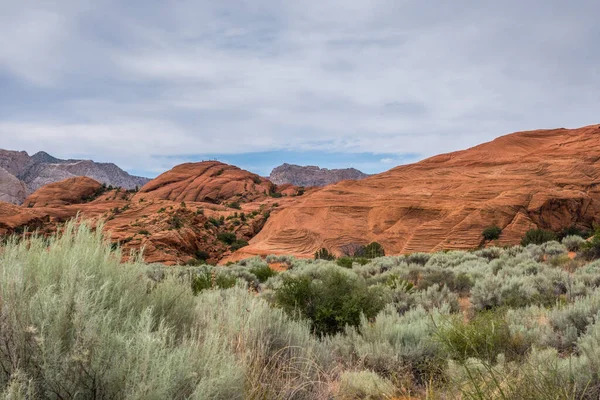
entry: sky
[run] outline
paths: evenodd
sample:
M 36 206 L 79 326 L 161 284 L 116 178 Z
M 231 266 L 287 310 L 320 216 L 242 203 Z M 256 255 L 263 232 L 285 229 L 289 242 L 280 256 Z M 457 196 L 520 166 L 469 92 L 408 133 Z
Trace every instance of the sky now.
M 42 150 L 60 158 L 82 158 L 114 163 L 132 173 L 153 177 L 181 162 L 216 159 L 265 175 L 282 162 L 333 168 L 354 167 L 371 174 L 440 153 L 466 148 L 514 131 L 564 127 L 571 128 L 600 123 L 600 3 L 596 0 L 507 0 L 499 1 L 319 0 L 277 1 L 273 0 L 169 1 L 135 0 L 57 0 L 50 2 L 0 0 L 0 148 L 34 152 Z

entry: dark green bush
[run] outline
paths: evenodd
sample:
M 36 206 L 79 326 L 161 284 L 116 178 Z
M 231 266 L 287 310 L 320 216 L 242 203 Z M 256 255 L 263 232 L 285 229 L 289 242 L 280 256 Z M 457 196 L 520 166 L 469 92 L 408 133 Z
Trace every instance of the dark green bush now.
M 557 240 L 559 241 L 568 236 L 579 236 L 583 238 L 587 238 L 591 236 L 591 232 L 589 230 L 585 229 L 581 229 L 577 227 L 573 226 L 571 226 L 560 231 L 557 235 Z
M 600 228 L 598 228 L 595 233 L 591 240 L 587 241 L 580 246 L 583 256 L 588 259 L 596 259 L 600 258 Z
M 322 270 L 318 280 L 308 276 L 284 277 L 282 286 L 276 290 L 274 299 L 275 303 L 289 314 L 294 316 L 298 313 L 311 321 L 314 332 L 320 335 L 334 334 L 342 331 L 346 325 L 359 326 L 361 313 L 368 318 L 374 318 L 385 305 L 382 293 L 378 287 L 368 287 L 364 279 L 356 275 L 350 275 L 341 270 L 330 269 Z
M 213 270 L 209 269 L 205 269 L 197 272 L 192 278 L 191 283 L 191 287 L 194 294 L 195 295 L 206 289 L 217 288 L 226 289 L 235 286 L 236 282 L 236 278 L 227 274 L 222 273 L 220 274 Z
M 235 241 L 236 243 L 237 238 L 235 234 L 231 232 L 223 232 L 217 234 L 217 239 L 224 243 L 228 245 L 232 245 Z
M 334 260 L 335 258 L 335 256 L 329 252 L 326 248 L 322 248 L 315 252 L 314 258 L 317 259 L 330 260 Z
M 337 259 L 336 262 L 338 266 L 346 268 L 352 268 L 353 264 L 353 259 L 350 257 L 345 256 Z
M 238 239 L 231 244 L 230 249 L 233 251 L 235 251 L 248 245 L 248 243 L 247 241 L 242 239 Z
M 381 244 L 380 244 L 376 242 L 372 242 L 364 247 L 364 257 L 371 259 L 385 256 L 385 253 L 384 249 Z
M 222 222 L 220 220 L 213 217 L 209 217 L 208 222 L 212 224 L 213 226 L 218 227 L 222 225 Z
M 491 226 L 487 228 L 482 232 L 482 235 L 486 241 L 497 240 L 500 236 L 502 232 L 501 228 L 497 226 Z
M 209 259 L 210 258 L 210 254 L 208 252 L 201 250 L 197 250 L 195 253 L 195 255 L 196 259 L 205 261 Z
M 249 273 L 250 272 L 255 275 L 260 282 L 265 282 L 271 277 L 277 275 L 277 272 L 271 269 L 268 265 L 262 264 L 261 265 L 255 266 L 249 269 Z
M 549 241 L 556 240 L 556 235 L 554 232 L 542 229 L 532 229 L 527 231 L 521 242 L 521 246 L 526 246 L 530 244 L 535 244 L 540 245 Z
M 169 220 L 170 227 L 173 229 L 179 229 L 183 227 L 183 221 L 180 216 L 176 215 L 172 215 Z

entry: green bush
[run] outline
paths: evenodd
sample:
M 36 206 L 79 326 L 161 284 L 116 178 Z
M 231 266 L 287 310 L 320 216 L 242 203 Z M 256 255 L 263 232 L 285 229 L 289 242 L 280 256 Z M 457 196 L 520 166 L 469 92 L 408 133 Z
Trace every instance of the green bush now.
M 231 244 L 230 249 L 231 251 L 235 251 L 248 245 L 248 242 L 245 240 L 241 239 L 237 239 Z
M 219 226 L 223 225 L 223 222 L 225 222 L 221 220 L 213 217 L 209 217 L 208 220 L 209 223 L 216 227 L 221 227 Z
M 228 245 L 232 245 L 237 239 L 236 235 L 234 233 L 230 232 L 222 232 L 217 234 L 217 239 L 222 242 Z
M 581 244 L 580 248 L 584 256 L 588 259 L 596 259 L 600 258 L 600 228 L 596 230 L 596 231 L 593 237 L 589 240 Z
M 195 253 L 195 257 L 196 259 L 205 261 L 209 259 L 210 258 L 210 254 L 208 252 L 201 250 L 197 250 Z
M 169 220 L 169 224 L 172 229 L 176 229 L 177 230 L 183 227 L 184 224 L 182 218 L 178 215 L 172 215 Z
M 525 235 L 521 241 L 521 246 L 525 247 L 530 244 L 535 244 L 540 245 L 547 242 L 551 241 L 556 240 L 556 234 L 550 231 L 542 229 L 532 229 L 527 231 Z
M 386 256 L 383 248 L 382 245 L 376 242 L 372 242 L 364 247 L 364 257 L 370 259 Z
M 329 252 L 326 248 L 322 248 L 315 252 L 314 259 L 330 260 L 334 260 L 335 258 L 335 256 Z
M 482 232 L 482 235 L 486 241 L 498 240 L 502 232 L 501 228 L 497 226 L 491 226 L 487 228 Z
M 336 266 L 328 266 L 321 269 L 318 273 L 318 280 L 306 275 L 284 275 L 282 284 L 275 292 L 274 302 L 292 316 L 298 313 L 302 316 L 311 320 L 314 331 L 319 335 L 334 334 L 342 331 L 346 325 L 358 326 L 362 313 L 369 318 L 375 316 L 383 307 L 385 303 L 380 290 L 375 287 L 368 287 L 364 279 L 351 272 L 343 270 Z
M 264 264 L 260 264 L 252 267 L 249 270 L 249 272 L 255 275 L 260 282 L 264 282 L 266 281 L 271 277 L 277 275 L 277 272 L 270 268 L 268 265 Z
M 502 311 L 479 312 L 471 321 L 465 321 L 459 317 L 453 318 L 441 325 L 437 333 L 438 338 L 452 357 L 457 360 L 464 361 L 470 358 L 477 358 L 491 363 L 495 362 L 498 355 L 502 353 L 509 359 L 520 359 L 530 347 L 521 336 L 512 334 Z
M 572 251 L 574 252 L 578 251 L 585 242 L 585 241 L 582 237 L 575 235 L 570 235 L 564 237 L 561 242 L 567 249 L 568 251 Z
M 336 260 L 336 264 L 341 267 L 346 268 L 352 268 L 353 264 L 353 258 L 345 256 L 343 257 L 341 257 Z

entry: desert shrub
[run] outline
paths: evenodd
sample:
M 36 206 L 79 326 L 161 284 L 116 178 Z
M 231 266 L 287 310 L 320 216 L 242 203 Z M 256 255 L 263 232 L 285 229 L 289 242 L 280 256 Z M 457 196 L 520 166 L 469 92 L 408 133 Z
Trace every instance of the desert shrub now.
M 580 248 L 582 252 L 584 257 L 588 259 L 596 259 L 600 258 L 600 229 L 597 229 L 593 237 L 589 240 L 581 244 Z
M 385 304 L 381 291 L 376 287 L 368 287 L 365 280 L 361 277 L 351 272 L 333 265 L 325 265 L 316 272 L 316 279 L 307 274 L 279 274 L 282 278 L 282 285 L 275 292 L 274 303 L 291 315 L 298 313 L 302 316 L 311 320 L 314 331 L 320 335 L 337 333 L 344 329 L 345 325 L 358 326 L 362 313 L 368 317 L 374 317 Z
M 557 235 L 557 239 L 562 241 L 565 237 L 570 236 L 578 236 L 584 238 L 588 238 L 590 235 L 590 231 L 586 229 L 582 229 L 574 226 L 571 226 L 560 231 Z
M 227 270 L 217 270 L 211 267 L 205 266 L 193 271 L 191 279 L 191 285 L 192 291 L 195 295 L 204 290 L 218 288 L 226 289 L 235 286 L 237 280 L 235 276 L 230 275 Z
M 486 228 L 483 230 L 482 235 L 486 241 L 498 240 L 503 230 L 499 227 L 494 225 Z
M 541 229 L 532 229 L 527 231 L 525 235 L 521 241 L 521 246 L 526 246 L 530 244 L 535 244 L 540 245 L 547 242 L 552 241 L 556 239 L 556 235 L 552 232 L 547 230 Z
M 415 297 L 415 303 L 421 306 L 427 310 L 430 310 L 438 308 L 442 308 L 442 306 L 447 305 L 452 312 L 456 312 L 459 310 L 458 295 L 450 291 L 447 286 L 440 287 L 438 284 L 434 284 L 425 290 L 413 292 L 413 296 Z
M 20 243 L 9 243 L 0 254 L 0 272 L 3 278 L 0 283 L 0 342 L 0 363 L 3 367 L 0 377 L 0 387 L 5 394 L 18 392 L 32 398 L 74 398 L 76 392 L 80 398 L 170 398 L 203 396 L 241 398 L 244 391 L 244 370 L 224 341 L 218 336 L 202 336 L 195 328 L 195 300 L 189 287 L 168 276 L 158 285 L 145 278 L 146 266 L 136 262 L 122 266 L 119 252 L 113 253 L 101 234 L 101 225 L 93 232 L 85 225 L 69 223 L 61 236 L 43 240 L 36 238 Z
M 484 248 L 476 251 L 474 254 L 479 257 L 485 258 L 489 261 L 500 258 L 504 250 L 498 247 L 487 247 L 489 248 Z
M 580 236 L 574 235 L 570 235 L 564 237 L 561 242 L 567 249 L 569 251 L 575 252 L 579 250 L 582 245 L 586 241 Z
M 213 217 L 209 217 L 208 220 L 209 223 L 216 227 L 220 227 L 223 223 L 221 220 Z
M 431 256 L 430 254 L 426 253 L 413 253 L 407 256 L 407 262 L 410 264 L 416 264 L 424 266 L 429 260 Z
M 437 333 L 437 337 L 452 357 L 457 360 L 464 361 L 470 358 L 477 358 L 491 363 L 495 362 L 498 355 L 502 353 L 507 357 L 513 359 L 522 357 L 530 347 L 520 335 L 512 335 L 502 311 L 478 312 L 471 321 L 465 321 L 460 317 L 453 317 L 441 325 Z
M 224 243 L 228 245 L 232 245 L 237 239 L 236 235 L 234 233 L 230 232 L 222 232 L 217 234 L 217 239 Z
M 478 310 L 488 310 L 493 308 L 505 306 L 516 308 L 534 304 L 539 305 L 551 305 L 556 302 L 559 295 L 564 293 L 566 289 L 561 281 L 555 281 L 543 276 L 522 276 L 509 275 L 505 276 L 493 276 L 483 280 L 478 280 L 470 291 L 472 295 L 471 300 L 474 306 Z
M 370 259 L 381 257 L 385 256 L 385 252 L 382 245 L 376 242 L 372 242 L 364 247 L 364 257 Z
M 329 252 L 330 251 L 325 248 L 322 248 L 315 252 L 314 259 L 329 260 L 334 260 L 335 258 L 335 256 Z
M 194 255 L 196 259 L 205 261 L 209 259 L 210 258 L 210 254 L 208 252 L 201 250 L 197 250 Z
M 231 244 L 230 249 L 230 250 L 235 251 L 248 245 L 248 242 L 245 240 L 241 239 L 237 239 Z
M 231 208 L 237 209 L 240 210 L 241 208 L 239 201 L 234 201 L 230 203 L 227 205 Z
M 417 289 L 426 289 L 431 286 L 436 284 L 442 286 L 454 280 L 454 271 L 446 269 L 430 268 L 420 268 L 416 269 L 411 269 L 411 276 L 416 276 L 415 281 Z
M 548 316 L 549 323 L 557 335 L 557 341 L 551 344 L 561 350 L 572 350 L 578 338 L 585 332 L 589 325 L 593 323 L 600 310 L 600 291 L 596 290 L 595 292 L 563 307 L 551 310 Z
M 341 267 L 346 268 L 352 268 L 353 264 L 353 258 L 346 256 L 342 257 L 341 257 L 336 260 L 336 264 Z
M 381 377 L 374 372 L 370 371 L 358 371 L 356 372 L 343 372 L 340 378 L 340 387 L 337 399 L 338 398 L 342 400 L 369 399 L 375 400 L 378 399 L 389 399 L 393 397 L 397 390 L 391 382 Z
M 175 229 L 177 229 L 175 230 L 182 228 L 184 223 L 183 222 L 182 218 L 178 215 L 172 215 L 169 219 L 168 224 L 169 222 L 170 228 Z
M 271 277 L 277 275 L 277 272 L 271 269 L 268 265 L 264 264 L 260 264 L 252 267 L 249 270 L 249 272 L 255 275 L 260 282 L 264 282 Z
M 443 318 L 447 318 L 449 310 L 445 307 L 428 311 L 421 307 L 417 307 L 400 316 L 392 305 L 387 305 L 376 317 L 373 322 L 363 316 L 360 325 L 355 328 L 348 327 L 344 336 L 337 335 L 333 340 L 333 344 L 344 361 L 353 365 L 357 363 L 364 368 L 377 372 L 380 376 L 396 380 L 407 375 L 421 382 L 425 382 L 441 375 L 446 355 L 443 348 L 434 336 L 436 326 Z
M 549 256 L 555 256 L 560 255 L 566 252 L 567 250 L 565 246 L 560 243 L 556 241 L 552 240 L 544 243 L 540 246 L 542 251 L 544 252 L 544 255 Z

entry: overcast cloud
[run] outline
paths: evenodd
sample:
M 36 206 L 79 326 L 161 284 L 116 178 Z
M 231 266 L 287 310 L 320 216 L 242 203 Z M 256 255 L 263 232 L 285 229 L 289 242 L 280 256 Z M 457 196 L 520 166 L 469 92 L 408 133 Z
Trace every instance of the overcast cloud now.
M 339 0 L 297 1 L 235 0 L 211 1 L 113 1 L 61 0 L 50 2 L 0 0 L 0 148 L 45 151 L 60 157 L 78 157 L 115 162 L 127 170 L 152 176 L 182 161 L 216 157 L 265 174 L 287 155 L 305 155 L 306 165 L 327 158 L 326 166 L 353 166 L 373 173 L 429 155 L 465 148 L 516 130 L 582 126 L 600 122 L 600 3 L 596 1 L 465 1 Z M 281 160 L 271 155 L 281 151 Z

